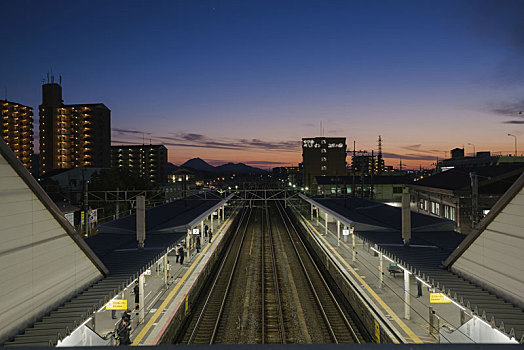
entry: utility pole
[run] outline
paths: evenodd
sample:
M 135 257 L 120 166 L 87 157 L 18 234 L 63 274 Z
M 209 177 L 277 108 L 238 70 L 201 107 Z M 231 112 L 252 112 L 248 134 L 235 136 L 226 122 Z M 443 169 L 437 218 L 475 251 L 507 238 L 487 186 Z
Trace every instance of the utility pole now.
M 476 173 L 474 172 L 470 172 L 470 176 L 472 192 L 471 216 L 472 228 L 476 228 L 477 225 L 479 220 L 478 196 L 478 177 Z
M 89 236 L 89 214 L 88 195 L 88 181 L 84 181 L 84 203 L 83 207 L 84 213 L 84 232 L 86 237 Z
M 118 219 L 119 217 L 119 189 L 117 186 L 116 191 L 116 208 L 115 219 Z
M 370 189 L 370 199 L 373 200 L 374 184 L 375 163 L 374 159 L 374 150 L 372 150 L 371 155 L 371 161 L 372 165 L 371 170 Z

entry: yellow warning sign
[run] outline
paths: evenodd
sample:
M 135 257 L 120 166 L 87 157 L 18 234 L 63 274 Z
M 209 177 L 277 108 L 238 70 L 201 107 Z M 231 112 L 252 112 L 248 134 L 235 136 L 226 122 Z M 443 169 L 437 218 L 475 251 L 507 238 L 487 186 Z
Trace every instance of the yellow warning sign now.
M 375 320 L 374 319 L 375 329 L 375 338 L 377 343 L 380 343 L 380 327 L 377 321 Z
M 451 303 L 451 300 L 446 296 L 442 293 L 430 293 L 430 303 Z
M 111 300 L 113 301 L 109 301 L 106 305 L 106 310 L 126 310 L 127 308 L 127 300 Z

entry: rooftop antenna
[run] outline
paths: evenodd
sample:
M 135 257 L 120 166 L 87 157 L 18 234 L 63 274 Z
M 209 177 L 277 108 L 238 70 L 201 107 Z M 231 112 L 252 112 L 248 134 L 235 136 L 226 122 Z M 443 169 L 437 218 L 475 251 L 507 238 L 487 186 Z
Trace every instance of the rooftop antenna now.
M 63 76 L 59 75 L 59 84 L 62 85 L 62 77 Z
M 150 137 L 150 145 L 152 145 L 152 139 Z
M 49 85 L 50 79 L 49 74 L 49 70 L 47 73 L 47 82 Z

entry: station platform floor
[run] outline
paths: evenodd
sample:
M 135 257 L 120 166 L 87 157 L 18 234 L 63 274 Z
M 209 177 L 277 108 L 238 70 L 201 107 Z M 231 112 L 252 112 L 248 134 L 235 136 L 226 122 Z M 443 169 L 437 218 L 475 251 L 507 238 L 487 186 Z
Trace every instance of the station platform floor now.
M 379 280 L 379 259 L 365 242 L 357 238 L 355 249 L 355 261 L 353 255 L 351 236 L 341 237 L 337 243 L 336 223 L 328 223 L 328 234 L 325 236 L 325 227 L 321 221 L 309 220 L 303 217 L 324 248 L 335 257 L 335 262 L 347 270 L 360 285 L 356 287 L 373 302 L 379 310 L 403 336 L 406 343 L 418 344 L 427 343 L 439 343 L 438 336 L 430 334 L 429 320 L 430 306 L 440 318 L 440 326 L 448 326 L 451 330 L 460 327 L 460 309 L 451 303 L 443 304 L 430 304 L 428 287 L 423 286 L 423 295 L 417 299 L 417 282 L 414 277 L 410 277 L 410 319 L 404 318 L 404 274 L 390 275 L 386 270 L 382 286 Z M 215 228 L 212 242 L 204 240 L 200 253 L 196 253 L 182 264 L 176 263 L 174 253 L 170 253 L 169 257 L 171 269 L 167 288 L 160 288 L 159 292 L 146 298 L 146 313 L 143 322 L 139 323 L 137 314 L 132 313 L 132 331 L 131 335 L 132 345 L 157 345 L 177 310 L 184 305 L 186 295 L 214 252 L 216 247 L 229 227 L 230 219 L 225 221 Z M 120 319 L 119 314 L 117 319 L 109 321 L 107 328 L 113 328 Z M 384 260 L 385 267 L 390 263 Z
M 199 253 L 193 252 L 192 256 L 186 257 L 184 264 L 176 263 L 174 251 L 169 254 L 170 269 L 168 286 L 158 290 L 155 295 L 150 295 L 145 298 L 145 311 L 144 320 L 139 323 L 138 317 L 138 313 L 132 311 L 131 323 L 132 327 L 131 336 L 132 345 L 158 345 L 163 334 L 169 326 L 175 313 L 180 307 L 184 307 L 184 301 L 188 292 L 191 288 L 194 282 L 202 271 L 229 227 L 231 220 L 229 217 L 224 222 L 218 223 L 215 220 L 214 227 L 209 223 L 211 229 L 214 233 L 209 243 L 209 237 L 205 237 L 201 245 L 201 249 Z M 120 314 L 117 319 L 109 322 L 108 327 L 114 328 L 116 324 L 120 321 Z
M 380 265 L 378 256 L 371 250 L 370 246 L 356 236 L 355 257 L 353 261 L 352 235 L 343 236 L 342 229 L 338 241 L 336 223 L 328 223 L 327 236 L 323 220 L 309 220 L 302 216 L 306 221 L 312 232 L 318 239 L 327 251 L 335 258 L 335 262 L 349 273 L 360 285 L 360 290 L 368 299 L 373 301 L 379 310 L 405 338 L 406 342 L 414 344 L 448 342 L 444 339 L 439 339 L 440 335 L 436 332 L 430 333 L 430 306 L 434 310 L 440 321 L 439 326 L 451 329 L 457 329 L 460 325 L 460 309 L 452 303 L 430 303 L 430 289 L 422 284 L 422 296 L 417 297 L 417 281 L 414 276 L 410 276 L 410 319 L 405 319 L 404 284 L 404 273 L 390 274 L 387 269 L 390 262 L 384 259 L 383 264 L 384 271 L 382 287 L 380 283 Z

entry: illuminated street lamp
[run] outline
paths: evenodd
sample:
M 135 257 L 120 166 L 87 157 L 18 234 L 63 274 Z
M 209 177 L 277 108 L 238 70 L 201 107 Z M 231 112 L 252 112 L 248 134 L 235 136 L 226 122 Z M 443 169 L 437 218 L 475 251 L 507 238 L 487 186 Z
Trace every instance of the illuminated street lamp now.
M 514 151 L 514 153 L 515 151 L 514 156 L 517 156 L 517 139 L 516 135 L 510 134 L 509 133 L 506 135 L 514 137 L 514 149 L 515 147 Z M 522 113 L 521 111 L 520 113 Z

